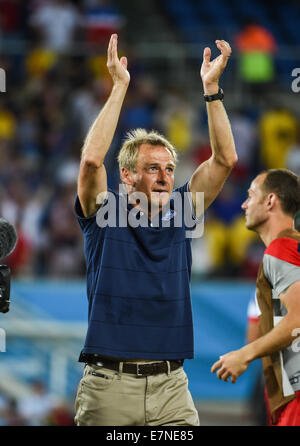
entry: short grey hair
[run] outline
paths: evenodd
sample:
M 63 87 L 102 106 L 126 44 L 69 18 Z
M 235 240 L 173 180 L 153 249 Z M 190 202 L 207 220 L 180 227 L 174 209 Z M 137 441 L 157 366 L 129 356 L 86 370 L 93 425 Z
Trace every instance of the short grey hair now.
M 177 154 L 175 149 L 171 143 L 161 134 L 154 130 L 149 131 L 139 128 L 128 132 L 119 153 L 118 158 L 119 167 L 120 171 L 124 167 L 133 172 L 136 172 L 136 167 L 139 150 L 140 145 L 146 143 L 155 146 L 160 145 L 166 147 L 171 154 L 176 166 L 177 158 Z

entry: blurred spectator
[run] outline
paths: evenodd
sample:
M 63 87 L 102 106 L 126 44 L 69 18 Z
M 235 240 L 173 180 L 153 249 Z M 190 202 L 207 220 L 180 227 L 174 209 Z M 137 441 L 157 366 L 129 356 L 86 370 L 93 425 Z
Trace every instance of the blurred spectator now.
M 259 99 L 258 94 L 266 91 L 266 86 L 275 79 L 275 69 L 273 56 L 276 50 L 276 43 L 274 38 L 268 30 L 254 21 L 247 21 L 243 29 L 236 35 L 235 40 L 236 47 L 239 51 L 239 72 L 242 80 L 247 86 L 251 88 L 250 92 L 255 95 L 255 99 Z
M 298 140 L 296 144 L 291 146 L 291 147 L 287 154 L 287 158 L 286 167 L 292 171 L 297 175 L 300 177 L 300 142 L 299 133 L 298 136 Z
M 168 90 L 161 96 L 157 105 L 155 120 L 155 126 L 160 129 L 160 130 L 176 148 L 179 153 L 186 153 L 194 142 L 194 131 L 196 119 L 196 115 L 194 107 L 181 92 L 174 88 Z
M 35 31 L 44 48 L 52 50 L 56 52 L 64 52 L 70 49 L 74 42 L 75 32 L 82 24 L 82 19 L 74 4 L 67 0 L 51 0 L 46 3 L 41 3 L 33 13 L 29 20 L 31 25 Z
M 23 156 L 29 160 L 36 161 L 39 157 L 39 115 L 37 107 L 32 104 L 28 104 L 28 107 L 20 113 L 17 138 L 19 146 Z
M 107 89 L 111 92 L 111 79 L 108 73 L 106 64 L 107 60 L 107 57 L 105 53 L 100 55 L 98 51 L 97 50 L 97 55 L 92 56 L 87 59 L 87 65 L 94 78 L 102 81 L 102 82 L 106 81 L 110 84 L 110 88 Z
M 210 157 L 211 153 L 211 148 L 209 144 L 209 142 L 206 138 L 203 142 L 202 139 L 198 139 L 200 140 L 196 142 L 193 155 L 193 159 L 196 165 L 199 165 L 205 161 Z
M 255 233 L 246 229 L 244 217 L 239 216 L 229 223 L 227 223 L 215 217 L 214 210 L 205 213 L 205 218 L 204 233 L 201 239 L 193 241 L 193 270 L 195 274 L 200 274 L 209 277 L 237 277 L 251 279 L 255 279 L 260 264 L 263 251 L 263 247 Z
M 227 261 L 227 230 L 226 225 L 215 217 L 212 210 L 205 213 L 204 231 L 203 242 L 205 242 L 206 248 L 205 252 L 209 260 L 208 266 L 206 270 L 206 275 L 219 276 L 217 275 L 223 276 Z M 197 259 L 198 255 L 196 252 L 196 259 Z M 196 261 L 196 268 L 197 262 L 197 260 Z
M 216 217 L 226 225 L 230 225 L 235 218 L 237 216 L 241 213 L 241 209 L 242 199 L 240 195 L 239 191 L 235 184 L 229 179 L 227 179 L 219 195 L 215 201 L 211 205 Z
M 264 252 L 264 248 L 260 240 L 253 240 L 248 246 L 240 269 L 240 273 L 241 277 L 248 279 L 255 279 L 257 276 L 262 257 Z
M 3 140 L 11 140 L 15 138 L 16 134 L 16 117 L 8 107 L 7 105 L 1 97 L 0 100 L 0 143 L 2 139 Z
M 227 229 L 226 225 L 216 218 L 212 209 L 208 209 L 205 213 L 204 222 L 204 231 L 202 237 L 198 238 L 192 240 L 193 266 L 193 273 L 198 276 L 207 277 L 223 276 L 226 272 L 227 254 Z
M 67 406 L 64 402 L 59 403 L 58 401 L 58 404 L 49 412 L 47 417 L 45 421 L 45 424 L 51 426 L 71 426 L 75 425 L 74 422 L 74 415 Z
M 259 131 L 261 150 L 261 159 L 267 169 L 278 168 L 282 168 L 286 167 L 288 151 L 297 143 L 299 131 L 298 121 L 292 112 L 284 108 L 274 108 L 263 114 L 259 122 Z
M 5 421 L 4 419 L 5 415 L 5 411 L 7 403 L 6 399 L 0 392 L 0 426 L 1 426 L 5 425 Z
M 21 0 L 0 0 L 0 22 L 1 38 L 7 40 L 12 37 L 15 38 L 22 35 L 24 32 L 27 24 L 26 15 L 26 7 L 25 3 Z
M 74 276 L 78 276 L 83 274 L 83 261 L 82 242 L 78 227 L 74 223 L 73 201 L 76 194 L 76 185 L 67 183 L 65 184 L 62 183 L 54 196 L 50 205 L 45 211 L 43 219 L 43 227 L 47 234 L 43 251 L 44 259 L 47 262 L 45 266 L 48 275 L 53 276 L 67 278 Z
M 86 32 L 86 39 L 89 44 L 107 44 L 112 33 L 119 33 L 124 23 L 124 19 L 116 3 L 109 0 L 84 0 L 84 8 Z
M 179 110 L 173 112 L 167 125 L 166 133 L 169 140 L 173 142 L 174 146 L 176 146 L 181 153 L 189 149 L 191 142 L 191 130 L 189 126 L 189 123 L 184 112 Z
M 55 64 L 57 60 L 57 54 L 53 51 L 49 49 L 42 48 L 39 46 L 34 46 L 28 53 L 26 60 L 26 66 L 28 74 L 33 78 L 42 76 L 46 74 Z
M 13 398 L 9 398 L 7 401 L 2 403 L 2 407 L 0 408 L 0 412 L 1 424 L 4 426 L 26 426 L 27 424 L 25 417 L 24 417 L 19 413 L 17 400 Z
M 238 158 L 238 162 L 231 175 L 237 180 L 242 181 L 248 181 L 248 178 L 254 175 L 255 165 L 255 160 L 257 156 L 257 149 L 258 137 L 256 124 L 247 114 L 242 108 L 230 114 L 230 121 Z
M 206 234 L 201 237 L 193 239 L 191 245 L 192 249 L 193 263 L 193 272 L 194 276 L 198 279 L 203 277 L 205 278 L 215 270 L 215 266 L 211 257 L 209 250 L 209 246 L 208 246 Z
M 37 380 L 32 383 L 32 389 L 31 394 L 27 396 L 22 398 L 18 403 L 18 411 L 21 416 L 26 420 L 26 424 L 30 426 L 40 426 L 45 425 L 50 412 L 59 404 L 57 398 L 50 394 L 47 390 L 44 383 Z
M 74 91 L 70 100 L 70 105 L 72 122 L 79 139 L 83 142 L 84 138 L 93 122 L 106 100 L 110 90 L 110 84 L 107 83 L 106 79 L 97 79 L 90 82 L 84 82 L 78 89 Z
M 74 418 L 73 412 L 68 406 L 67 402 L 50 394 L 46 389 L 45 385 L 40 381 L 34 381 L 32 384 L 32 389 L 31 394 L 17 399 L 10 397 L 5 397 L 0 395 L 0 426 L 70 426 L 74 425 L 73 417 Z
M 136 79 L 134 88 L 130 87 L 128 98 L 126 98 L 126 106 L 121 116 L 121 122 L 120 124 L 121 128 L 124 133 L 131 129 L 138 128 L 144 128 L 150 131 L 154 126 L 154 114 L 157 104 L 157 94 L 156 87 L 152 80 L 146 77 L 141 76 Z

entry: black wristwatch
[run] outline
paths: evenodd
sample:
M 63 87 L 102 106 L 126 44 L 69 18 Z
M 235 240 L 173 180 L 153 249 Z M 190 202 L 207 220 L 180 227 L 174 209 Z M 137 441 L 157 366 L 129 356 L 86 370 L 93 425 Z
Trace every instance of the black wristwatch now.
M 204 94 L 204 97 L 205 101 L 210 102 L 217 100 L 221 100 L 222 101 L 224 97 L 224 93 L 222 89 L 220 87 L 218 92 L 219 93 L 217 93 L 213 95 L 208 95 Z

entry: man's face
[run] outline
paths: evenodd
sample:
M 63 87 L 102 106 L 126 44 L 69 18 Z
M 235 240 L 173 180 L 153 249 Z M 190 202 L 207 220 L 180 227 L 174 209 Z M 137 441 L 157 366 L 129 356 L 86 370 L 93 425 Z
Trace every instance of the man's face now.
M 268 218 L 267 208 L 266 204 L 267 200 L 266 194 L 262 191 L 262 184 L 267 174 L 261 174 L 255 178 L 252 182 L 250 187 L 248 191 L 248 198 L 244 202 L 241 207 L 245 211 L 246 225 L 247 229 L 252 230 L 257 230 L 259 226 L 266 222 Z
M 154 146 L 146 143 L 140 145 L 136 168 L 136 173 L 133 174 L 133 191 L 142 192 L 146 195 L 148 202 L 148 206 L 151 204 L 155 207 L 161 208 L 167 204 L 173 189 L 174 183 L 174 178 L 175 164 L 172 156 L 168 149 L 161 145 Z

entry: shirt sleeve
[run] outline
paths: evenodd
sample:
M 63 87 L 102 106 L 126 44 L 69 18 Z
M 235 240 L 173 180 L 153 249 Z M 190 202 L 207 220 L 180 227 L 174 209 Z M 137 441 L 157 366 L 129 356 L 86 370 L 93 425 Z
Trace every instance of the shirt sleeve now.
M 264 255 L 263 262 L 264 272 L 272 287 L 276 292 L 279 295 L 286 290 L 289 286 L 298 281 L 300 281 L 300 244 L 295 240 L 288 238 L 282 238 L 278 239 L 275 239 L 267 248 Z
M 90 216 L 86 217 L 84 216 L 80 201 L 78 196 L 77 194 L 75 201 L 74 209 L 79 225 L 84 233 L 88 233 L 93 230 L 95 230 L 95 226 L 97 226 L 96 219 L 97 214 L 98 210 L 93 214 Z

